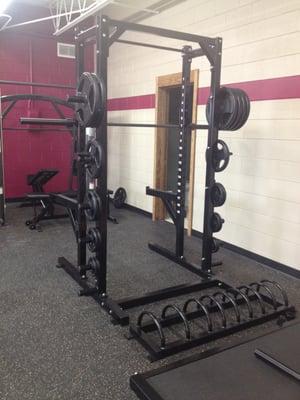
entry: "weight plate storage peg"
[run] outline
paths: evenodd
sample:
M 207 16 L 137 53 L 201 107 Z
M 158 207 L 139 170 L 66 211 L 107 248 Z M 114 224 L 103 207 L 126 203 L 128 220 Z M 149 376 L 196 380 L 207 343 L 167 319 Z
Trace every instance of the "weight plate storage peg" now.
M 123 207 L 124 204 L 127 197 L 127 195 L 126 191 L 123 187 L 119 187 L 116 191 L 114 195 L 113 202 L 115 208 L 119 208 Z
M 100 177 L 101 170 L 103 158 L 103 154 L 101 145 L 99 143 L 96 139 L 91 139 L 87 144 L 87 152 L 89 156 L 87 164 L 87 170 L 91 178 L 95 179 Z
M 100 232 L 98 228 L 89 228 L 88 232 L 87 233 L 87 241 L 88 249 L 92 252 L 94 252 L 98 249 L 101 244 L 101 236 Z
M 90 221 L 94 221 L 99 218 L 100 214 L 102 210 L 102 205 L 101 200 L 99 196 L 95 190 L 89 190 L 86 195 L 85 204 L 85 213 L 87 217 Z
M 81 76 L 78 86 L 77 91 L 77 95 L 69 97 L 68 101 L 75 103 L 76 118 L 80 126 L 85 127 L 97 128 L 101 122 L 103 117 L 105 106 L 106 108 L 106 93 L 105 86 L 101 78 L 96 75 L 96 74 L 88 72 L 84 72 Z
M 211 201 L 214 207 L 219 207 L 223 205 L 225 203 L 226 199 L 226 191 L 224 186 L 220 183 L 214 183 L 211 188 L 210 193 Z
M 229 162 L 230 157 L 232 154 L 229 150 L 228 146 L 227 145 L 224 141 L 219 139 L 215 143 L 212 148 L 212 165 L 215 171 L 216 172 L 220 172 L 224 170 L 227 166 Z
M 219 213 L 213 213 L 210 223 L 212 231 L 215 232 L 219 232 L 222 228 L 223 222 L 224 224 L 224 218 L 223 220 Z
M 223 87 L 219 89 L 219 90 L 216 96 L 215 107 L 215 123 L 220 130 L 234 131 L 240 129 L 246 122 L 249 116 L 250 110 L 250 101 L 248 95 L 242 90 L 233 88 Z M 210 122 L 210 100 L 209 98 L 206 107 L 206 117 L 209 124 Z

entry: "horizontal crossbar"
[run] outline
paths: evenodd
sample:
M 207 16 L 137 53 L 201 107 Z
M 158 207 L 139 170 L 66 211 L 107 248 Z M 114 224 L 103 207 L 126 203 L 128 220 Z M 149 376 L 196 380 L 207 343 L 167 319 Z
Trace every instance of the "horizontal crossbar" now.
M 43 118 L 32 118 L 22 117 L 20 118 L 20 122 L 21 124 L 40 125 L 53 125 L 66 126 L 71 127 L 77 124 L 75 120 L 69 119 L 53 119 L 47 118 L 49 119 Z

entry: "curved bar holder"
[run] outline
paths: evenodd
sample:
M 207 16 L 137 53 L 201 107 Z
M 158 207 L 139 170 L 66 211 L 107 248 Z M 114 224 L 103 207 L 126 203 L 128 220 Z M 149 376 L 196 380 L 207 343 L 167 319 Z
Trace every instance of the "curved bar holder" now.
M 226 293 L 232 293 L 235 297 L 236 300 L 239 295 L 240 295 L 243 300 L 244 300 L 246 304 L 248 309 L 249 317 L 251 320 L 253 317 L 253 309 L 248 298 L 244 293 L 239 290 L 235 288 L 231 288 L 226 290 Z
M 214 298 L 221 297 L 223 304 L 225 304 L 225 300 L 227 299 L 232 305 L 234 309 L 236 317 L 237 322 L 240 323 L 241 317 L 240 319 L 240 314 L 237 303 L 233 300 L 234 299 L 227 294 L 222 292 L 217 292 L 213 294 L 213 296 Z
M 142 329 L 142 321 L 146 315 L 147 316 L 151 318 L 150 319 L 153 321 L 157 328 L 160 336 L 160 347 L 163 348 L 165 347 L 166 343 L 166 341 L 164 333 L 161 325 L 159 321 L 155 315 L 152 312 L 148 311 L 143 311 L 139 316 L 137 322 L 137 327 L 139 331 L 139 333 Z
M 183 299 L 183 304 L 170 304 L 163 306 L 160 319 L 150 312 L 144 312 L 139 316 L 138 325 L 131 326 L 130 331 L 133 335 L 149 352 L 152 359 L 157 360 L 197 346 L 205 344 L 218 339 L 265 323 L 272 320 L 279 321 L 280 326 L 295 317 L 296 312 L 294 306 L 288 306 L 288 301 L 286 293 L 277 282 L 267 280 L 255 281 L 249 284 L 232 287 L 220 281 L 216 280 L 213 285 L 204 289 L 216 289 L 209 292 L 197 291 L 199 298 L 192 297 Z M 166 341 L 163 329 L 170 328 L 176 333 L 176 325 L 179 330 L 174 338 L 170 337 Z M 202 325 L 193 331 L 192 321 L 196 322 L 200 320 Z M 146 314 L 152 319 L 148 322 L 142 322 Z M 158 338 L 157 329 L 160 336 L 160 348 Z M 185 336 L 182 331 L 184 322 Z M 152 331 L 157 339 L 153 338 Z M 220 318 L 220 322 L 215 321 Z
M 200 309 L 203 311 L 206 318 L 207 324 L 208 332 L 212 332 L 213 328 L 212 322 L 210 316 L 210 315 L 205 305 L 198 300 L 194 298 L 191 298 L 186 301 L 183 307 L 183 312 L 186 313 L 188 308 L 189 304 L 194 303 L 198 304 L 197 305 L 197 309 L 200 310 Z
M 185 327 L 185 335 L 187 339 L 191 339 L 191 335 L 189 323 L 187 319 L 184 314 L 177 306 L 170 304 L 166 306 L 165 306 L 162 312 L 161 317 L 163 319 L 165 319 L 166 315 L 166 312 L 171 309 L 175 311 L 183 322 Z
M 262 287 L 269 295 L 269 297 L 272 302 L 272 303 L 274 310 L 277 310 L 277 302 L 275 297 L 273 293 L 268 286 L 260 282 L 254 282 L 249 284 L 250 287 L 255 287 L 258 293 Z
M 240 290 L 244 289 L 246 291 L 246 295 L 247 297 L 250 290 L 256 297 L 260 305 L 262 314 L 264 314 L 266 313 L 264 304 L 261 296 L 258 292 L 258 291 L 248 285 L 243 285 L 237 288 Z
M 284 303 L 284 304 L 287 308 L 289 305 L 288 297 L 285 291 L 280 284 L 275 281 L 266 280 L 262 280 L 261 283 L 264 283 L 272 285 L 272 286 L 277 288 L 280 292 L 282 296 Z
M 213 296 L 209 295 L 205 295 L 200 297 L 200 301 L 202 301 L 206 299 L 209 299 L 210 301 L 210 305 L 212 305 L 214 303 L 217 307 L 222 317 L 222 327 L 225 328 L 226 328 L 227 324 L 226 316 L 223 308 L 219 301 L 214 298 Z

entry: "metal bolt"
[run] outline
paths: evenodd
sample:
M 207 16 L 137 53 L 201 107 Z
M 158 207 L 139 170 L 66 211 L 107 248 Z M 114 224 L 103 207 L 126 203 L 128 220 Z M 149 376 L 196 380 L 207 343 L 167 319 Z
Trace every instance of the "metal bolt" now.
M 112 314 L 112 310 L 109 310 L 109 314 L 111 315 Z
M 104 307 L 104 302 L 101 302 L 101 306 Z

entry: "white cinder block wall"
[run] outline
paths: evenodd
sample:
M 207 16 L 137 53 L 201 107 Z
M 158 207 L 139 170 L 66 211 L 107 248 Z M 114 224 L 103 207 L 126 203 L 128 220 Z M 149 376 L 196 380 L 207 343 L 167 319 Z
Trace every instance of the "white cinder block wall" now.
M 299 97 L 291 99 L 272 99 L 251 102 L 251 114 L 247 125 L 237 132 L 221 132 L 220 138 L 225 140 L 234 154 L 227 169 L 216 176 L 217 180 L 223 183 L 227 191 L 227 200 L 224 206 L 218 210 L 226 221 L 221 232 L 216 237 L 300 270 L 299 248 L 300 244 L 300 85 Z M 152 17 L 143 22 L 150 25 L 210 36 L 221 36 L 223 40 L 222 84 L 260 80 L 274 78 L 300 75 L 300 0 L 189 0 L 157 16 Z M 148 211 L 152 211 L 152 198 L 145 195 L 145 186 L 153 184 L 154 146 L 154 130 L 137 128 L 109 128 L 109 187 L 124 186 L 128 193 L 128 203 Z M 111 50 L 109 62 L 109 99 L 154 94 L 156 76 L 178 72 L 182 69 L 179 54 L 145 48 L 114 44 Z M 193 228 L 202 231 L 206 134 L 197 135 L 197 155 Z M 155 109 L 114 110 L 108 114 L 111 121 L 155 122 Z M 167 45 L 182 46 L 178 41 L 136 33 L 125 33 L 124 38 Z M 203 59 L 193 60 L 192 69 L 200 68 L 199 87 L 208 87 L 210 75 L 208 63 Z M 204 121 L 204 106 L 198 106 L 198 122 Z

